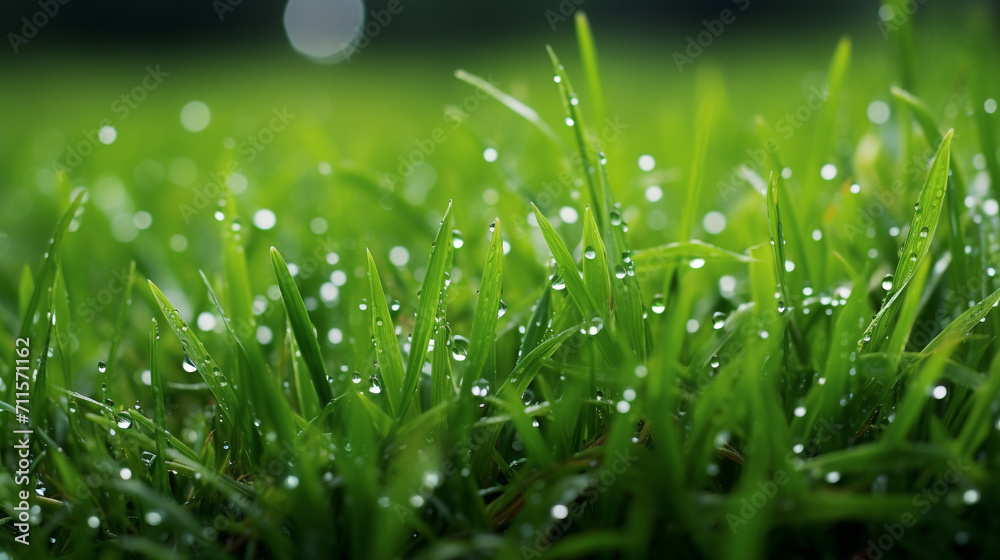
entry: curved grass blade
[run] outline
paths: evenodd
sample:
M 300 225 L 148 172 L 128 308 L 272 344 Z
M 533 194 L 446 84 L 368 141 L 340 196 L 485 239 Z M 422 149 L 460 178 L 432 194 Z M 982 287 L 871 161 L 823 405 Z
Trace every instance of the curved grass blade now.
M 546 360 L 572 335 L 580 329 L 582 325 L 576 325 L 562 331 L 541 343 L 520 360 L 503 382 L 499 384 L 500 388 L 497 393 L 497 398 L 504 401 L 510 398 L 517 398 L 526 390 Z M 474 450 L 472 462 L 474 470 L 479 478 L 485 474 L 503 424 L 492 424 L 487 427 L 478 447 Z
M 315 330 L 310 320 L 300 293 L 289 271 L 285 262 L 276 248 L 272 247 L 271 252 L 272 263 L 284 306 L 304 360 L 312 376 L 313 382 L 322 405 L 333 399 L 325 365 L 321 353 Z
M 241 410 L 243 426 L 248 426 L 254 419 L 250 416 L 251 412 L 255 412 L 260 423 L 273 428 L 276 435 L 283 441 L 294 436 L 295 432 L 290 421 L 293 415 L 281 389 L 280 379 L 273 379 L 262 351 L 253 334 L 257 330 L 242 328 L 238 331 L 233 326 L 233 322 L 221 305 L 210 282 L 203 272 L 199 271 L 207 290 L 210 300 L 216 308 L 228 332 L 237 346 L 237 354 L 241 360 L 242 374 L 241 385 L 249 388 L 249 398 L 253 411 L 248 406 Z M 259 427 L 255 425 L 255 432 L 260 433 Z
M 394 414 L 401 415 L 402 411 L 401 407 L 404 373 L 404 369 L 399 344 L 376 266 L 369 250 L 367 255 L 370 286 L 372 330 L 376 348 L 376 358 L 381 375 L 381 380 L 388 395 L 390 408 Z
M 608 360 L 614 362 L 620 355 L 619 350 L 610 336 L 609 329 L 604 327 L 610 324 L 610 310 L 606 307 L 599 307 L 587 289 L 575 262 L 565 244 L 551 224 L 537 208 L 532 205 L 540 229 L 553 257 L 558 265 L 560 274 L 566 284 L 566 291 L 573 302 L 584 318 L 592 322 L 600 321 L 600 326 L 595 335 L 595 340 L 603 353 Z
M 584 125 L 579 110 L 578 99 L 574 91 L 563 66 L 552 48 L 547 45 L 546 47 L 553 65 L 563 102 L 564 109 L 568 116 L 567 124 L 572 127 L 577 143 L 577 149 L 581 157 L 582 171 L 587 183 L 592 202 L 597 210 L 599 227 L 603 230 L 608 209 L 604 207 L 605 193 L 599 192 L 595 179 L 589 151 L 585 135 Z
M 735 262 L 748 263 L 754 260 L 750 255 L 735 252 L 697 240 L 683 242 L 676 242 L 650 248 L 635 251 L 631 256 L 637 270 L 648 271 L 659 270 L 674 265 L 677 260 L 682 259 L 701 258 L 707 261 Z
M 946 327 L 921 351 L 921 356 L 926 357 L 938 350 L 941 346 L 950 342 L 960 340 L 965 337 L 979 324 L 984 321 L 987 315 L 1000 301 L 1000 290 L 997 290 L 976 305 L 968 309 Z
M 62 244 L 71 222 L 86 195 L 86 191 L 81 191 L 71 203 L 57 225 L 49 244 L 46 256 L 38 273 L 35 278 L 32 295 L 22 317 L 20 333 L 20 338 L 27 338 L 35 316 L 43 297 L 51 287 L 55 279 L 57 263 L 56 261 L 61 250 Z
M 865 331 L 862 339 L 859 343 L 859 349 L 864 352 L 879 351 L 888 338 L 888 332 L 898 312 L 901 302 L 900 295 L 909 283 L 921 261 L 926 256 L 937 228 L 945 194 L 948 184 L 948 173 L 953 130 L 950 130 L 945 136 L 936 153 L 925 183 L 921 191 L 917 204 L 893 279 L 893 284 L 880 309 Z
M 231 422 L 235 422 L 238 410 L 242 404 L 233 387 L 232 382 L 217 366 L 193 331 L 154 283 L 150 279 L 149 284 L 155 300 L 168 321 L 172 329 L 181 341 L 187 357 L 193 364 L 218 402 L 227 419 Z
M 488 81 L 480 77 L 460 69 L 455 71 L 455 77 L 479 89 L 495 99 L 533 125 L 544 134 L 561 146 L 562 142 L 555 133 L 534 110 L 512 96 L 502 91 Z
M 411 338 L 410 351 L 402 384 L 402 401 L 399 419 L 405 415 L 410 405 L 426 356 L 436 321 L 441 300 L 445 297 L 452 258 L 451 254 L 453 250 L 452 240 L 451 213 L 452 206 L 449 202 L 436 236 L 418 298 L 418 308 Z
M 580 9 L 575 16 L 575 22 L 578 47 L 590 95 L 594 110 L 593 114 L 598 122 L 603 122 L 606 118 L 605 100 L 601 84 L 596 45 L 587 16 Z
M 966 186 L 961 170 L 956 161 L 951 161 L 949 170 L 947 199 L 948 203 L 949 244 L 953 256 L 954 266 L 953 272 L 956 279 L 960 282 L 965 280 L 966 260 L 964 250 L 966 243 L 962 226 L 962 216 L 964 209 Z M 893 96 L 909 109 L 916 119 L 924 133 L 927 140 L 931 145 L 940 145 L 944 140 L 937 122 L 929 108 L 923 101 L 907 91 L 898 87 L 892 87 L 891 91 Z

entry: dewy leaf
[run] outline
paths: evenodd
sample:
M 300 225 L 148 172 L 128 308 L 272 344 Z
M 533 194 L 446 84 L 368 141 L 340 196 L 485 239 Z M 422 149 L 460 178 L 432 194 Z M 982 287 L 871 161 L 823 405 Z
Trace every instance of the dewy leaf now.
M 502 91 L 487 80 L 460 69 L 455 71 L 456 78 L 472 85 L 495 99 L 525 119 L 558 144 L 563 145 L 555 133 L 535 111 L 514 97 Z
M 158 342 L 159 334 L 156 319 L 152 319 L 150 346 L 150 383 L 152 394 L 154 413 L 153 419 L 160 430 L 156 430 L 154 436 L 156 447 L 156 455 L 150 467 L 153 472 L 154 481 L 158 490 L 168 496 L 170 489 L 165 463 L 166 459 L 166 439 L 164 434 L 166 430 L 165 407 L 163 388 L 163 380 L 158 357 Z
M 450 271 L 451 255 L 452 250 L 451 203 L 449 203 L 442 220 L 432 248 L 430 257 L 418 298 L 418 307 L 412 335 L 409 354 L 403 384 L 401 417 L 407 412 L 423 366 L 436 322 L 440 300 L 444 297 Z
M 584 229 L 583 233 L 584 249 L 582 266 L 584 282 L 596 304 L 601 308 L 609 308 L 610 304 L 611 291 L 610 274 L 607 261 L 606 250 L 592 212 L 589 206 L 584 211 Z
M 747 263 L 754 260 L 750 255 L 738 253 L 696 240 L 685 242 L 677 242 L 635 251 L 632 255 L 632 259 L 637 270 L 646 271 L 660 270 L 674 264 L 676 260 L 683 258 L 701 258 L 707 261 L 724 261 Z
M 389 311 L 379 275 L 373 258 L 369 250 L 367 255 L 369 274 L 371 305 L 372 329 L 376 347 L 376 359 L 381 376 L 381 381 L 387 393 L 391 411 L 396 414 L 402 414 L 401 404 L 404 374 L 404 370 L 398 341 Z
M 479 294 L 471 330 L 468 357 L 461 385 L 461 394 L 467 398 L 470 394 L 469 388 L 473 382 L 484 374 L 489 356 L 494 345 L 501 298 L 503 253 L 500 221 L 497 219 L 492 226 L 492 236 L 487 253 L 487 257 L 480 285 Z
M 273 246 L 271 252 L 272 262 L 277 282 L 287 314 L 304 360 L 311 373 L 314 385 L 323 407 L 332 400 L 332 393 L 327 377 L 327 373 L 318 342 L 315 329 L 310 320 L 300 293 L 284 261 L 278 251 Z
M 775 277 L 781 297 L 784 301 L 788 301 L 788 292 L 786 282 L 786 260 L 784 248 L 785 243 L 778 203 L 778 175 L 772 172 L 769 178 L 766 198 L 768 218 L 768 224 L 771 237 L 770 242 L 772 249 L 775 267 Z
M 1000 301 L 1000 290 L 997 290 L 976 305 L 968 309 L 952 322 L 925 347 L 921 354 L 927 357 L 941 346 L 951 340 L 958 340 L 965 337 L 979 324 L 984 320 L 986 316 Z
M 243 405 L 237 396 L 230 378 L 220 370 L 203 345 L 188 325 L 181 317 L 179 313 L 153 282 L 149 281 L 150 288 L 157 303 L 171 327 L 181 341 L 187 358 L 196 368 L 217 401 L 230 422 L 235 422 L 237 408 Z
M 859 343 L 859 349 L 865 352 L 878 351 L 886 340 L 891 326 L 899 309 L 901 300 L 900 296 L 928 251 L 939 221 L 947 188 L 951 141 L 953 136 L 952 129 L 945 136 L 936 153 L 925 183 L 921 191 L 895 273 L 892 280 L 892 287 L 886 297 L 881 308 L 869 325 Z

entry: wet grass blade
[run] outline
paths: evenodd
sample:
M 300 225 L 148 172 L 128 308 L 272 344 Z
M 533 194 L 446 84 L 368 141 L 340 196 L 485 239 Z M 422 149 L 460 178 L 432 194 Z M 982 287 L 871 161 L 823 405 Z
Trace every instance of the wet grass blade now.
M 935 352 L 943 345 L 960 340 L 968 336 L 975 327 L 985 320 L 986 315 L 1000 302 L 1000 290 L 996 290 L 982 301 L 968 309 L 946 327 L 924 348 L 920 355 L 927 356 Z
M 157 303 L 172 329 L 181 341 L 185 351 L 186 357 L 195 367 L 218 402 L 223 412 L 231 423 L 236 421 L 238 410 L 242 408 L 242 404 L 233 387 L 232 380 L 226 373 L 220 370 L 201 342 L 170 302 L 153 282 L 149 281 L 150 288 Z
M 315 329 L 310 320 L 300 293 L 291 275 L 285 262 L 277 250 L 272 247 L 271 256 L 273 268 L 284 306 L 307 367 L 310 371 L 316 391 L 322 405 L 332 400 L 332 394 L 325 365 L 321 353 Z
M 371 322 L 376 350 L 377 369 L 381 372 L 381 380 L 388 397 L 390 408 L 397 417 L 402 416 L 403 382 L 405 375 L 399 344 L 376 266 L 371 253 L 367 252 L 370 293 Z M 438 294 L 431 294 L 432 298 Z
M 583 238 L 584 244 L 584 256 L 582 264 L 584 282 L 591 296 L 599 308 L 609 308 L 611 295 L 610 273 L 604 244 L 591 210 L 589 206 L 585 209 L 584 216 Z
M 621 353 L 609 333 L 610 329 L 605 327 L 610 324 L 610 309 L 599 307 L 588 290 L 583 280 L 575 262 L 565 244 L 551 224 L 537 208 L 532 206 L 538 223 L 549 249 L 559 268 L 560 274 L 566 284 L 566 290 L 574 304 L 588 323 L 587 331 L 594 333 L 596 342 L 607 360 L 613 363 L 620 358 Z
M 159 333 L 157 323 L 153 318 L 150 336 L 150 384 L 152 395 L 154 414 L 153 420 L 160 429 L 155 431 L 156 455 L 151 465 L 155 485 L 157 489 L 165 495 L 170 495 L 170 489 L 165 465 L 166 457 L 166 440 L 165 436 L 166 422 L 162 372 L 159 365 L 158 346 Z
M 463 70 L 455 70 L 455 77 L 473 86 L 487 94 L 526 120 L 548 137 L 561 146 L 562 141 L 542 118 L 532 109 L 519 100 L 499 89 L 488 81 L 480 77 Z
M 452 229 L 451 204 L 449 203 L 442 220 L 432 248 L 430 257 L 418 297 L 418 305 L 402 387 L 402 402 L 399 419 L 405 415 L 410 405 L 428 349 L 429 343 L 435 327 L 441 300 L 445 297 L 447 284 L 449 280 L 453 249 L 452 240 Z
M 55 279 L 57 263 L 57 259 L 70 224 L 81 205 L 87 191 L 81 191 L 73 200 L 57 225 L 49 244 L 46 256 L 38 273 L 35 278 L 32 295 L 22 317 L 20 333 L 20 338 L 26 338 L 29 333 L 39 306 L 42 302 L 42 298 L 46 296 Z
M 878 351 L 888 339 L 888 333 L 895 320 L 901 301 L 900 295 L 907 286 L 929 249 L 937 228 L 948 183 L 948 176 L 951 142 L 954 131 L 948 131 L 936 153 L 925 183 L 920 193 L 918 201 L 892 282 L 892 287 L 875 317 L 868 326 L 858 347 L 864 352 Z
M 608 209 L 604 207 L 605 193 L 599 192 L 590 155 L 590 149 L 587 142 L 584 125 L 580 112 L 577 97 L 563 66 L 551 46 L 546 46 L 555 72 L 565 111 L 568 116 L 566 123 L 572 128 L 577 144 L 577 150 L 581 159 L 581 169 L 591 197 L 591 202 L 596 209 L 598 224 L 603 231 Z
M 778 184 L 779 180 L 777 174 L 772 172 L 769 178 L 766 199 L 767 204 L 768 226 L 771 237 L 770 240 L 775 268 L 775 279 L 783 301 L 788 301 L 788 288 L 786 278 L 785 238 L 783 231 L 778 203 Z
M 661 270 L 671 266 L 675 266 L 678 260 L 700 258 L 710 262 L 727 262 L 748 263 L 754 260 L 749 254 L 735 252 L 697 240 L 686 242 L 676 242 L 654 247 L 633 252 L 632 257 L 635 266 L 638 271 L 652 271 Z
M 964 281 L 967 267 L 967 258 L 964 252 L 966 243 L 962 221 L 965 199 L 966 187 L 964 179 L 957 161 L 950 161 L 947 197 L 948 210 L 949 244 L 953 259 L 951 273 L 956 281 L 956 285 Z M 923 101 L 904 89 L 893 87 L 891 91 L 894 97 L 910 110 L 922 129 L 927 140 L 932 146 L 942 144 L 944 137 L 938 124 L 927 105 Z
M 468 355 L 460 387 L 462 398 L 469 398 L 471 394 L 469 388 L 473 382 L 486 374 L 487 366 L 495 341 L 501 298 L 503 254 L 500 220 L 498 218 L 491 227 L 492 233 L 480 285 L 478 298 L 470 335 Z

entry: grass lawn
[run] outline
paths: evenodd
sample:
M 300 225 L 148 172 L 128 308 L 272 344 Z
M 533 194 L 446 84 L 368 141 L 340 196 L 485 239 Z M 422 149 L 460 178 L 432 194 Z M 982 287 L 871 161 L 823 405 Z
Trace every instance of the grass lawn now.
M 193 52 L 25 55 L 8 62 L 0 92 L 6 109 L 0 140 L 0 448 L 0 560 L 38 558 L 676 558 L 765 559 L 990 558 L 1000 553 L 1000 350 L 1000 280 L 1000 203 L 995 29 L 984 6 L 924 7 L 911 17 L 904 1 L 886 0 L 879 18 L 823 33 L 745 34 L 736 22 L 697 50 L 682 33 L 608 31 L 579 15 L 548 36 L 432 53 L 371 47 L 345 63 L 327 67 L 263 49 L 207 58 Z

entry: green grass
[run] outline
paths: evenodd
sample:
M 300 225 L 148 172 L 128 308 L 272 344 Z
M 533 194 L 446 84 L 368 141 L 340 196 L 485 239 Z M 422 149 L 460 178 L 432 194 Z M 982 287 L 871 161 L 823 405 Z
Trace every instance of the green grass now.
M 118 127 L 119 142 L 99 149 L 67 175 L 36 163 L 53 134 L 50 123 L 22 123 L 38 138 L 30 149 L 4 142 L 3 176 L 39 190 L 10 197 L 27 208 L 23 217 L 4 211 L 2 309 L 4 470 L 0 470 L 0 558 L 656 558 L 770 558 L 987 557 L 1000 548 L 997 532 L 1000 382 L 998 249 L 996 114 L 983 108 L 997 81 L 988 70 L 993 47 L 984 26 L 968 47 L 944 40 L 918 47 L 913 35 L 944 33 L 948 26 L 920 28 L 904 17 L 886 43 L 863 33 L 745 68 L 733 52 L 696 62 L 682 79 L 628 59 L 645 50 L 609 41 L 579 13 L 576 45 L 563 36 L 547 51 L 516 52 L 490 70 L 455 71 L 447 86 L 409 91 L 410 118 L 372 116 L 386 94 L 380 85 L 408 77 L 403 64 L 347 67 L 343 74 L 379 93 L 364 105 L 363 92 L 339 90 L 326 99 L 285 91 L 298 117 L 250 160 L 221 141 L 265 125 L 282 92 L 261 90 L 256 108 L 226 109 L 212 101 L 213 125 L 198 135 L 165 132 L 148 147 L 132 140 L 145 129 L 176 130 L 176 111 L 200 90 L 167 82 Z M 16 481 L 14 352 L 16 338 L 30 338 L 31 483 Z M 31 493 L 31 545 L 14 543 L 17 492 Z M 211 173 L 232 163 L 249 186 L 206 195 Z M 383 181 L 415 147 L 430 141 L 435 149 L 397 183 Z M 826 83 L 827 99 L 814 109 L 799 91 Z M 875 99 L 892 108 L 889 121 L 875 124 L 866 115 Z M 278 216 L 273 229 L 253 218 L 264 207 Z M 653 169 L 635 169 L 637 157 L 655 154 Z M 895 58 L 899 71 L 886 76 L 881 63 Z M 139 227 L 138 210 L 151 212 L 149 229 Z M 810 116 L 788 129 L 797 109 Z M 315 92 L 320 79 L 292 88 Z M 630 98 L 631 85 L 651 89 Z

